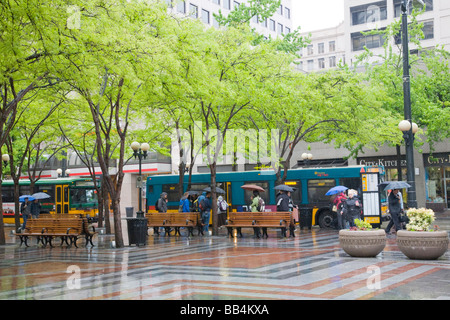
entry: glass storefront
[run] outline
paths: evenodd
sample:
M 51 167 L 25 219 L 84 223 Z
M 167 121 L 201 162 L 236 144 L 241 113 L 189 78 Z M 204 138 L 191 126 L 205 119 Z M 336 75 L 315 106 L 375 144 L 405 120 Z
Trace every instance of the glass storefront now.
M 434 154 L 424 154 L 425 175 L 426 187 L 426 197 L 427 207 L 432 208 L 436 211 L 450 207 L 450 153 L 438 153 Z

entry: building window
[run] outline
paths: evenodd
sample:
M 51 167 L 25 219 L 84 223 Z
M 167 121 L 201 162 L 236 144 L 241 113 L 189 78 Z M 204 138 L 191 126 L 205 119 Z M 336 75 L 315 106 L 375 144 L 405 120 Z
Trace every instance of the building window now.
M 240 3 L 238 1 L 234 1 L 233 4 L 233 8 L 236 9 L 240 6 Z
M 282 16 L 283 16 L 283 7 L 281 4 L 280 6 L 277 10 L 277 13 Z
M 330 41 L 329 44 L 329 52 L 335 52 L 336 48 L 335 45 L 335 41 Z
M 319 58 L 318 61 L 318 65 L 319 69 L 324 69 L 325 67 L 325 59 L 323 58 Z
M 308 55 L 312 55 L 314 54 L 313 45 L 308 45 L 307 48 L 307 53 Z
M 336 58 L 335 56 L 331 56 L 330 58 L 329 56 L 329 67 L 331 68 L 336 67 Z
M 209 11 L 208 11 L 204 9 L 202 9 L 202 22 L 206 24 L 210 24 L 210 15 Z
M 387 4 L 385 0 L 380 2 L 372 3 L 364 5 L 352 7 L 350 9 L 352 21 L 352 25 L 357 25 L 369 23 L 374 23 L 378 21 L 385 20 L 387 19 Z
M 179 2 L 177 4 L 177 11 L 180 13 L 186 13 L 186 3 L 183 1 Z
M 289 34 L 291 31 L 291 29 L 290 28 L 285 26 L 285 34 Z
M 171 2 L 174 0 L 166 0 L 166 5 L 167 3 L 168 8 L 172 8 L 173 7 L 173 3 Z
M 324 43 L 319 43 L 318 46 L 318 52 L 319 54 L 323 54 L 324 52 Z
M 424 36 L 424 40 L 433 39 L 434 37 L 434 25 L 433 21 L 426 21 L 428 22 L 424 22 L 423 30 Z
M 196 18 L 194 19 L 198 18 L 198 7 L 196 5 L 190 4 L 189 7 L 189 16 L 192 18 Z
M 394 0 L 394 16 L 396 17 L 400 17 L 402 13 L 401 8 L 402 0 Z M 412 13 L 413 8 L 417 10 L 422 10 L 423 6 L 418 2 L 415 1 L 409 4 L 409 10 L 408 14 Z M 432 11 L 433 11 L 433 0 L 423 0 L 426 6 L 425 7 L 425 12 Z
M 314 60 L 308 60 L 307 63 L 307 71 L 313 71 L 314 67 Z
M 352 35 L 351 33 L 352 45 L 352 51 L 356 51 L 363 50 L 365 46 L 369 49 L 378 48 L 378 47 L 382 47 L 384 43 L 384 39 L 382 35 L 370 35 L 364 36 L 363 34 L 359 33 L 353 33 Z
M 231 8 L 231 0 L 223 0 L 223 7 L 228 10 L 232 9 Z
M 283 35 L 283 25 L 279 23 L 277 25 L 277 33 L 281 35 L 282 33 Z
M 220 5 L 220 0 L 213 0 L 212 2 L 215 4 Z
M 275 31 L 275 21 L 272 19 L 270 19 L 269 22 L 269 30 L 271 31 Z
M 290 19 L 291 19 L 291 16 L 290 9 L 286 7 L 284 9 L 284 14 L 285 18 Z

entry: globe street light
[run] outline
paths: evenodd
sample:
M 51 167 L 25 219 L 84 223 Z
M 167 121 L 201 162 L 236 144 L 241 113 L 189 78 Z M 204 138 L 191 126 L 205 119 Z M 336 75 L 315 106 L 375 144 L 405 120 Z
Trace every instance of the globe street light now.
M 142 210 L 142 159 L 146 159 L 150 147 L 148 143 L 144 143 L 140 144 L 140 143 L 135 141 L 131 145 L 131 149 L 132 149 L 134 153 L 133 152 L 134 157 L 139 159 L 139 175 L 138 179 L 139 191 L 139 202 L 138 207 L 139 209 L 136 215 L 137 218 L 144 218 L 144 213 Z
M 304 162 L 306 167 L 308 167 L 310 165 L 310 161 L 313 159 L 313 155 L 310 153 L 303 153 L 301 156 Z

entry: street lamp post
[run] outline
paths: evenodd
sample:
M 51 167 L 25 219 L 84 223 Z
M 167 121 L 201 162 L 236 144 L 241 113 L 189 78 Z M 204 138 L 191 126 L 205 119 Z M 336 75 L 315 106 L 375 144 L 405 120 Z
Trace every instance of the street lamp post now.
M 310 153 L 303 153 L 301 156 L 303 160 L 306 167 L 309 167 L 310 163 L 310 162 L 313 158 L 313 155 Z
M 142 159 L 145 159 L 147 156 L 149 148 L 150 148 L 148 143 L 143 143 L 141 144 L 137 142 L 132 142 L 131 147 L 134 153 L 134 157 L 139 159 L 139 175 L 138 179 L 139 183 L 139 202 L 138 207 L 139 209 L 136 215 L 137 218 L 144 218 L 144 213 L 142 210 Z
M 417 131 L 417 126 L 412 122 L 411 99 L 409 66 L 408 23 L 407 19 L 408 11 L 408 7 L 410 0 L 403 0 L 401 5 L 402 17 L 402 37 L 403 59 L 403 81 L 404 103 L 404 120 L 400 122 L 399 127 L 403 132 L 403 136 L 405 140 L 406 150 L 407 172 L 407 181 L 411 186 L 408 190 L 408 197 L 407 204 L 408 208 L 417 208 L 416 192 L 415 185 L 414 158 L 414 134 L 413 130 Z

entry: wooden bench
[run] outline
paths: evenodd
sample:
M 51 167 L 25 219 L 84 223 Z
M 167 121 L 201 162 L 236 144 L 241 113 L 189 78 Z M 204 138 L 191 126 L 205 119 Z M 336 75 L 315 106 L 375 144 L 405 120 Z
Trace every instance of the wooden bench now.
M 83 224 L 83 229 L 82 233 L 85 237 L 86 243 L 85 241 L 85 245 L 86 247 L 89 242 L 93 248 L 94 245 L 92 241 L 93 236 L 97 233 L 94 226 L 90 226 L 87 218 L 82 218 Z M 91 228 L 92 228 L 92 230 L 88 229 Z
M 159 235 L 159 228 L 161 227 L 165 228 L 165 233 L 170 237 L 170 229 L 173 228 L 175 229 L 175 235 L 180 234 L 180 228 L 184 227 L 188 228 L 188 235 L 193 235 L 193 229 L 198 226 L 198 234 L 203 234 L 202 226 L 200 220 L 198 212 L 188 212 L 186 213 L 146 213 L 145 216 L 147 218 L 148 222 L 147 226 L 154 228 L 155 233 Z
M 83 232 L 83 220 L 80 218 L 58 218 L 52 219 L 48 218 L 40 219 L 28 219 L 25 230 L 19 234 L 17 234 L 21 241 L 21 246 L 24 242 L 28 248 L 28 239 L 31 237 L 37 237 L 37 244 L 41 243 L 45 247 L 48 243 L 52 248 L 53 246 L 52 242 L 54 238 L 61 238 L 61 246 L 64 242 L 70 247 L 73 243 L 77 248 L 77 241 L 79 237 Z
M 267 228 L 280 228 L 283 237 L 287 237 L 287 229 L 289 228 L 291 237 L 295 237 L 294 232 L 294 225 L 291 212 L 229 212 L 229 218 L 226 222 L 227 231 L 229 236 L 233 237 L 232 229 L 236 228 L 239 236 L 242 237 L 241 228 L 257 228 L 256 236 L 260 238 L 259 228 L 263 228 L 263 237 L 268 237 Z
M 51 248 L 53 246 L 52 241 L 55 238 L 61 238 L 61 244 L 66 243 L 70 247 L 73 243 L 78 249 L 77 242 L 78 239 L 83 232 L 83 220 L 79 218 L 78 219 L 68 218 L 59 218 L 57 219 L 53 219 L 51 223 L 47 229 L 49 229 L 45 236 L 46 238 L 46 242 L 50 244 Z
M 37 244 L 41 243 L 45 246 L 47 242 L 44 242 L 46 233 L 48 232 L 48 221 L 44 221 L 37 219 L 29 219 L 28 218 L 25 229 L 20 233 L 15 234 L 21 240 L 20 247 L 23 243 L 29 248 L 28 240 L 33 237 L 37 237 Z

